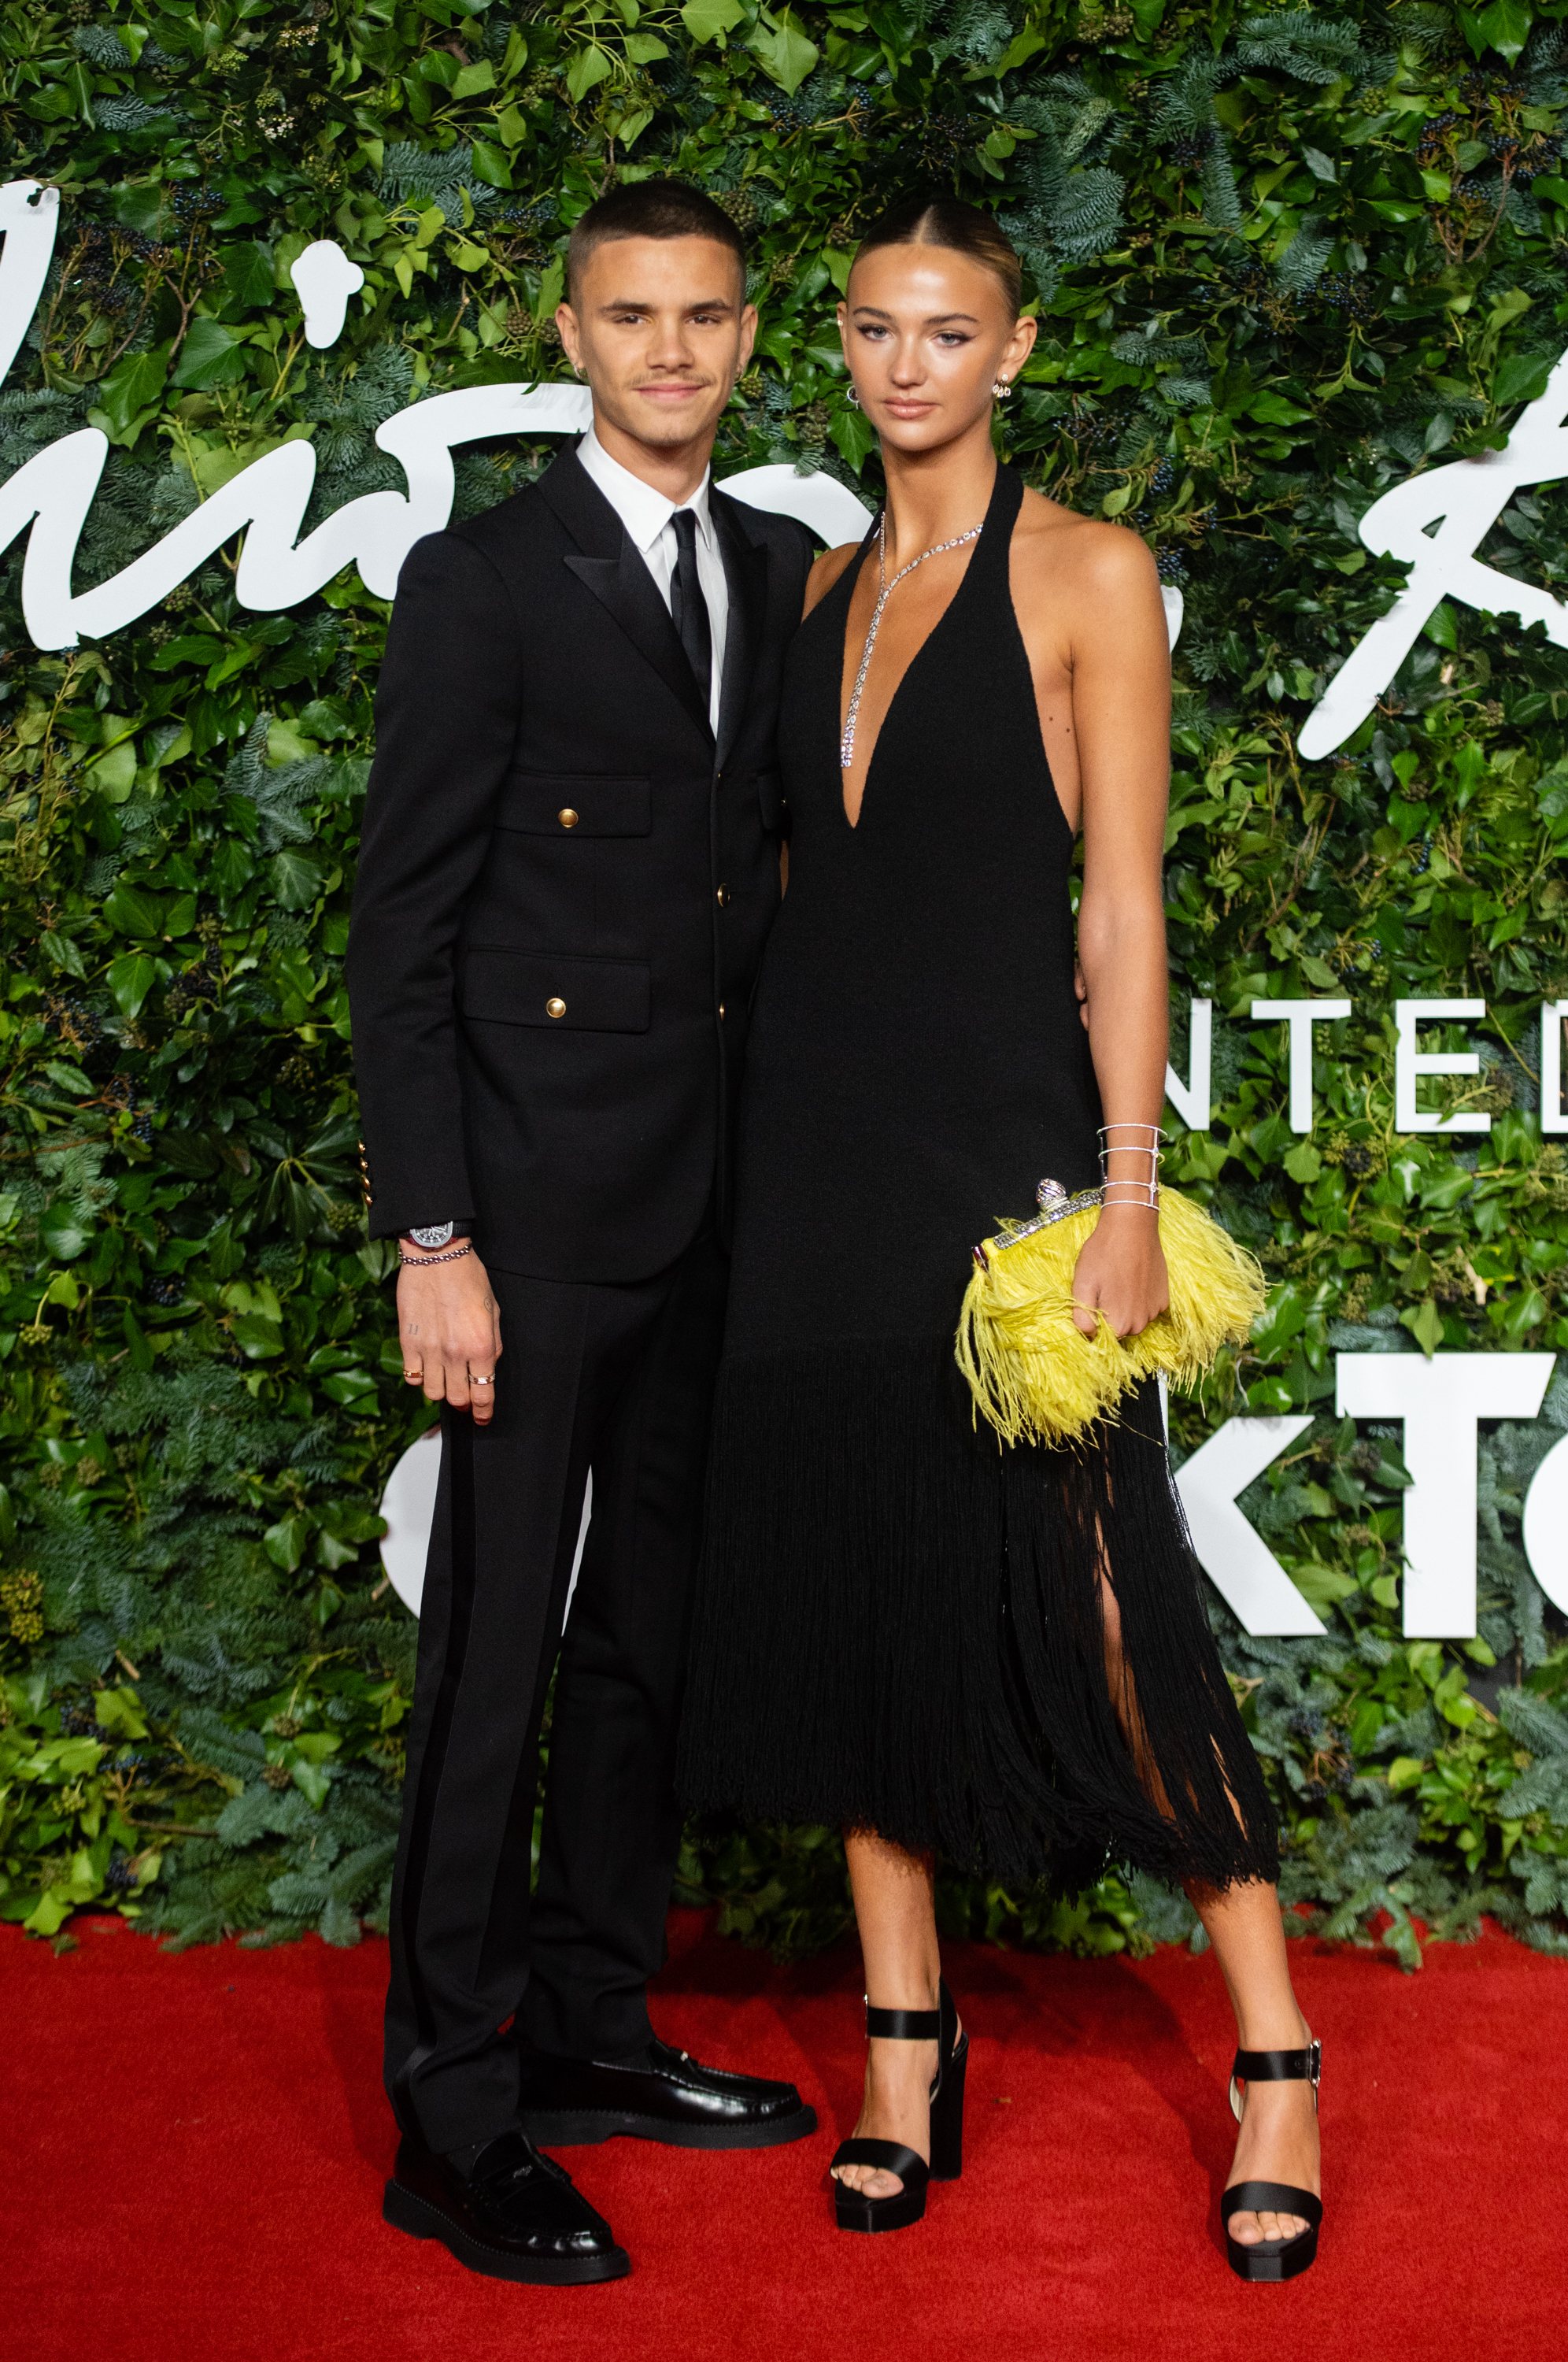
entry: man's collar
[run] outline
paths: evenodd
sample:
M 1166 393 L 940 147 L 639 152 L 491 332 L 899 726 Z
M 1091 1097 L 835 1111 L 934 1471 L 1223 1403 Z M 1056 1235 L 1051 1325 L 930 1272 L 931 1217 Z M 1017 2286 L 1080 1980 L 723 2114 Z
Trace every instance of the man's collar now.
M 711 470 L 705 471 L 700 485 L 685 502 L 676 503 L 606 453 L 591 425 L 577 447 L 577 457 L 585 472 L 613 506 L 636 547 L 646 556 L 679 506 L 690 508 L 697 517 L 699 531 L 712 548 L 717 546 L 709 500 Z

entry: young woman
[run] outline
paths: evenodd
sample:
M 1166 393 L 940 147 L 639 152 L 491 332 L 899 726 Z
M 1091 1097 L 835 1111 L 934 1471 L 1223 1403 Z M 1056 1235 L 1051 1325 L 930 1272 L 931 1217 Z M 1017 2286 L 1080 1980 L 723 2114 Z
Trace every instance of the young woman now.
M 1313 2260 L 1318 2225 L 1317 2051 L 1292 1993 L 1277 1901 L 1275 1831 L 1256 1764 L 1218 1661 L 1169 1479 L 1154 1387 L 1075 1449 L 1005 1448 L 973 1416 L 953 1349 L 972 1246 L 1052 1178 L 1076 1192 L 1110 1185 L 1074 1277 L 1078 1325 L 1139 1331 L 1167 1302 L 1153 1174 L 1168 1030 L 1161 866 L 1168 765 L 1168 643 L 1154 564 L 1139 538 L 1032 492 L 993 456 L 992 416 L 1031 351 L 1017 256 L 987 216 L 945 199 L 890 213 L 861 244 L 838 318 L 856 398 L 880 434 L 889 502 L 865 542 L 818 561 L 788 671 L 779 737 L 791 835 L 789 890 L 767 952 L 751 1030 L 729 1327 L 712 1447 L 708 1531 L 685 1725 L 683 1784 L 691 1801 L 766 1819 L 843 1823 L 865 1965 L 869 2055 L 861 2119 L 833 2161 L 841 2228 L 895 2229 L 923 2213 L 927 2182 L 959 2172 L 966 2040 L 941 1974 L 932 1895 L 934 1849 L 1013 1882 L 1046 1876 L 1071 1890 L 1116 1858 L 1187 1884 L 1235 2004 L 1245 2099 L 1226 2211 L 1231 2264 L 1248 2279 L 1284 2279 Z M 1087 987 L 1087 1035 L 1075 997 L 1070 860 L 1081 829 L 1085 867 L 1076 948 Z

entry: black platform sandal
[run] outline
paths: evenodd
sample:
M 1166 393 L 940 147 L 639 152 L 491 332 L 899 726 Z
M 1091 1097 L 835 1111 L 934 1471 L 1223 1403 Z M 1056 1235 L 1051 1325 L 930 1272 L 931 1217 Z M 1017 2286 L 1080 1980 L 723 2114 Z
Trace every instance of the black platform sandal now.
M 1250 2282 L 1280 2282 L 1304 2272 L 1316 2259 L 1322 2206 L 1319 2197 L 1293 2186 L 1264 2181 L 1246 2181 L 1231 2186 L 1224 2193 L 1221 2209 L 1231 2268 Z M 1308 2081 L 1311 2084 L 1315 2114 L 1318 2110 L 1321 2045 L 1316 2039 L 1301 2050 L 1236 2051 L 1230 2083 L 1231 2106 L 1239 2124 L 1244 2110 L 1237 2084 L 1257 2081 Z M 1264 2211 L 1304 2217 L 1309 2227 L 1289 2239 L 1242 2244 L 1230 2237 L 1229 2224 L 1234 2214 Z
M 843 2165 L 869 2165 L 900 2176 L 904 2187 L 896 2195 L 873 2199 L 835 2180 L 835 2216 L 839 2229 L 867 2233 L 891 2231 L 910 2225 L 924 2217 L 929 2181 L 957 2180 L 962 2171 L 964 2092 L 969 2044 L 967 2033 L 958 2036 L 956 2008 L 944 1979 L 939 1986 L 939 2008 L 934 2011 L 887 2010 L 866 2005 L 867 2037 L 938 2042 L 938 2074 L 930 2088 L 930 2165 L 906 2145 L 877 2138 L 851 2138 L 839 2145 L 829 2170 Z

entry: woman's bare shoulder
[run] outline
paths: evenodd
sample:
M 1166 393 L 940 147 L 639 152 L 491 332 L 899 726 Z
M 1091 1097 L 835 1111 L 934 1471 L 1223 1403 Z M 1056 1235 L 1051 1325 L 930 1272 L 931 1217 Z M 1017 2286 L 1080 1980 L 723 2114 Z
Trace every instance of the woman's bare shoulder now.
M 840 546 L 820 555 L 812 566 L 806 589 L 802 621 L 830 591 L 856 555 L 861 545 L 857 543 Z
M 1027 488 L 1014 532 L 1014 554 L 1030 574 L 1048 572 L 1058 580 L 1066 573 L 1073 587 L 1092 593 L 1113 592 L 1159 581 L 1154 557 L 1137 533 L 1117 524 L 1083 515 Z

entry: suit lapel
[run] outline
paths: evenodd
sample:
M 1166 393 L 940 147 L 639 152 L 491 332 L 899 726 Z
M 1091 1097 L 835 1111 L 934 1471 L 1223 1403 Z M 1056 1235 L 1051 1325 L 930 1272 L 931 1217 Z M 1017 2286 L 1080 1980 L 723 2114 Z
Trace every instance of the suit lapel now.
M 723 767 L 745 716 L 766 624 L 767 560 L 767 546 L 749 542 L 735 514 L 735 503 L 713 488 L 709 494 L 724 564 L 729 598 L 717 743 L 717 764 Z
M 690 667 L 668 612 L 645 562 L 613 508 L 576 460 L 575 451 L 561 455 L 539 480 L 538 489 L 580 546 L 565 555 L 564 562 L 602 606 L 686 710 L 705 738 L 712 733 Z

